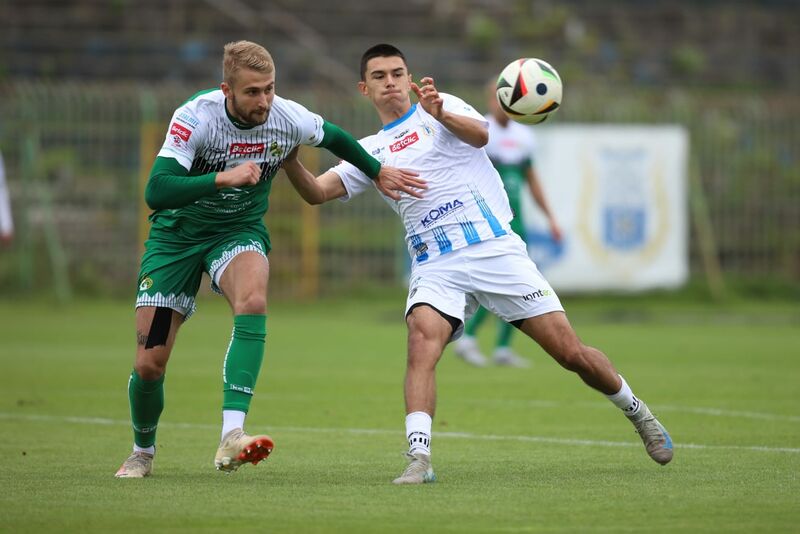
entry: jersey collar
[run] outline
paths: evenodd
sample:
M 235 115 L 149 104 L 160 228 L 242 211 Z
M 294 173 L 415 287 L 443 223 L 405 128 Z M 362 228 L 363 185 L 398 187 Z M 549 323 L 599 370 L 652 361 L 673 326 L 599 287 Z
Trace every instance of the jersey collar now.
M 387 131 L 398 125 L 404 121 L 414 113 L 416 109 L 417 104 L 415 102 L 411 107 L 404 115 L 393 121 L 385 125 L 381 130 Z

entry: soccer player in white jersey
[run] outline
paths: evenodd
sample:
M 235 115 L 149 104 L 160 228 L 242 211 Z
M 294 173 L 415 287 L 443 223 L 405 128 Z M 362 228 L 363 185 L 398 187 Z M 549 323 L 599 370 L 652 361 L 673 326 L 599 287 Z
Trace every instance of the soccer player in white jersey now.
M 538 178 L 534 163 L 536 144 L 533 131 L 530 127 L 510 120 L 500 106 L 495 95 L 497 81 L 489 80 L 486 93 L 489 112 L 485 116 L 488 126 L 489 139 L 484 149 L 502 179 L 514 217 L 510 223 L 511 229 L 527 243 L 527 238 L 521 212 L 523 191 L 526 186 L 537 205 L 547 219 L 551 235 L 554 241 L 561 241 L 561 230 L 550 208 Z M 487 365 L 488 359 L 481 353 L 475 336 L 480 326 L 485 323 L 491 313 L 481 305 L 465 325 L 463 336 L 454 343 L 455 353 L 466 362 L 479 367 Z M 498 320 L 496 343 L 491 360 L 496 365 L 519 367 L 527 367 L 530 363 L 511 349 L 510 343 L 514 328 L 509 322 Z
M 203 271 L 210 275 L 213 290 L 225 296 L 233 312 L 233 330 L 223 365 L 222 437 L 214 461 L 218 470 L 232 472 L 245 463 L 258 463 L 271 453 L 274 444 L 269 436 L 245 434 L 244 424 L 263 358 L 265 343 L 270 240 L 263 220 L 273 179 L 286 156 L 300 144 L 324 147 L 372 177 L 377 187 L 391 198 L 399 198 L 399 192 L 415 195 L 424 184 L 411 173 L 384 166 L 365 152 L 352 136 L 296 103 L 275 95 L 275 68 L 270 54 L 258 44 L 241 41 L 225 45 L 221 89 L 199 92 L 175 111 L 164 143 L 153 166 L 145 193 L 146 202 L 154 210 L 150 217 L 151 227 L 141 264 L 136 305 L 137 348 L 134 369 L 127 384 L 134 438 L 133 451 L 116 473 L 118 478 L 141 478 L 151 474 L 158 421 L 164 406 L 164 373 L 180 325 L 192 315 Z M 195 444 L 182 443 L 178 450 Z
M 14 233 L 14 229 L 9 192 L 5 175 L 5 167 L 2 154 L 0 154 L 0 244 L 9 246 L 13 239 Z
M 555 293 L 528 256 L 524 242 L 509 228 L 512 215 L 501 180 L 482 147 L 488 139 L 486 120 L 460 98 L 438 92 L 431 77 L 421 78 L 422 87 L 411 81 L 403 54 L 394 46 L 383 44 L 368 49 L 362 57 L 359 91 L 372 102 L 384 127 L 376 134 L 362 139 L 361 144 L 381 162 L 417 171 L 428 187 L 421 199 L 404 193 L 399 200 L 385 197 L 405 225 L 412 266 L 405 316 L 408 330 L 407 367 L 405 380 L 406 428 L 409 464 L 394 484 L 417 484 L 435 481 L 431 463 L 431 430 L 436 404 L 435 368 L 447 343 L 461 336 L 465 318 L 480 304 L 517 327 L 543 347 L 560 365 L 577 374 L 586 384 L 606 395 L 631 421 L 639 433 L 651 458 L 662 465 L 672 460 L 672 441 L 664 428 L 638 398 L 603 353 L 582 343 L 572 328 Z M 342 163 L 316 178 L 292 156 L 283 163 L 288 176 L 305 200 L 315 205 L 334 198 L 349 198 L 373 187 L 370 178 L 349 163 Z M 413 91 L 420 102 L 412 104 L 409 92 Z

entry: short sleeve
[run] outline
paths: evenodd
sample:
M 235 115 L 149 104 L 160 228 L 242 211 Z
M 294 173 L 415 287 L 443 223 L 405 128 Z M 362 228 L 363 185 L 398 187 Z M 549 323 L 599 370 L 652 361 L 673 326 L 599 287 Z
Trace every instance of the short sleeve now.
M 290 100 L 285 100 L 286 104 L 286 111 L 291 121 L 300 131 L 300 144 L 313 146 L 317 146 L 322 140 L 324 136 L 323 128 L 324 120 L 321 116 L 310 111 L 302 105 Z
M 472 106 L 460 98 L 446 93 L 439 93 L 443 100 L 443 109 L 448 112 L 468 117 L 480 121 L 487 129 L 489 124 L 486 118 L 475 110 Z
M 176 110 L 171 120 L 164 143 L 157 156 L 161 157 L 174 158 L 186 169 L 190 170 L 198 148 L 202 143 L 201 139 L 205 126 L 189 106 L 184 105 Z
M 346 161 L 342 161 L 337 165 L 329 169 L 339 175 L 346 190 L 346 195 L 340 198 L 341 201 L 347 201 L 356 196 L 373 187 L 375 182 L 353 165 Z

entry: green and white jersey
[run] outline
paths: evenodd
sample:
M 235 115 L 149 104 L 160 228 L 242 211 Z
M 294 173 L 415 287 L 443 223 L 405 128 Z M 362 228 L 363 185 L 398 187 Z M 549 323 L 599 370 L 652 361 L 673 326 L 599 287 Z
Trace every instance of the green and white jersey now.
M 323 139 L 323 119 L 299 104 L 275 95 L 266 123 L 256 126 L 247 126 L 238 122 L 227 113 L 224 93 L 219 89 L 199 92 L 176 110 L 172 118 L 165 141 L 158 156 L 177 160 L 188 172 L 188 176 L 198 176 L 231 169 L 250 160 L 262 167 L 258 185 L 248 187 L 220 189 L 184 207 L 158 210 L 151 215 L 153 229 L 171 229 L 180 233 L 181 237 L 199 240 L 255 224 L 260 224 L 268 208 L 272 180 L 287 155 L 299 144 L 317 146 Z

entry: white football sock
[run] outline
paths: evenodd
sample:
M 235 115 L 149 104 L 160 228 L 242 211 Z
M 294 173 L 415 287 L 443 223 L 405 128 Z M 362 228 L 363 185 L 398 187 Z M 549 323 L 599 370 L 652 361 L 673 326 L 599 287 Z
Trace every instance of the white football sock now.
M 622 410 L 626 416 L 631 417 L 635 416 L 644 404 L 636 397 L 634 395 L 631 389 L 623 377 L 620 374 L 620 378 L 622 383 L 620 391 L 612 395 L 607 395 L 607 398 L 616 406 Z
M 432 419 L 430 415 L 424 412 L 411 412 L 406 417 L 406 433 L 409 444 L 409 453 L 423 453 L 429 455 L 431 454 L 430 448 Z
M 152 455 L 156 454 L 155 453 L 155 447 L 154 445 L 149 447 L 141 447 L 137 445 L 134 443 L 133 447 L 133 451 L 136 452 L 143 452 Z
M 230 431 L 236 428 L 244 429 L 244 424 L 246 413 L 238 410 L 223 410 L 223 423 L 221 435 L 223 437 Z

